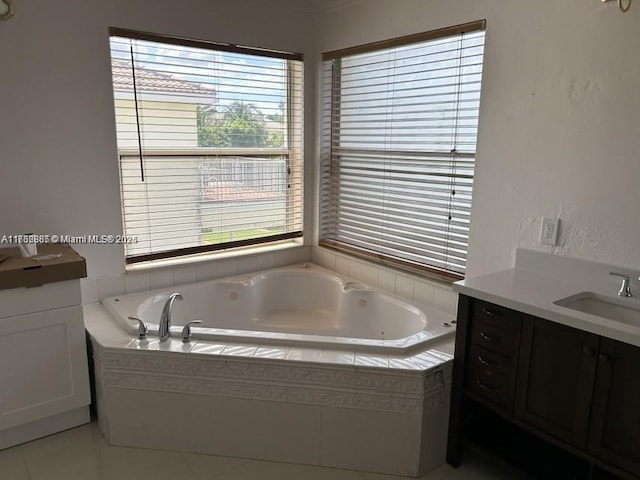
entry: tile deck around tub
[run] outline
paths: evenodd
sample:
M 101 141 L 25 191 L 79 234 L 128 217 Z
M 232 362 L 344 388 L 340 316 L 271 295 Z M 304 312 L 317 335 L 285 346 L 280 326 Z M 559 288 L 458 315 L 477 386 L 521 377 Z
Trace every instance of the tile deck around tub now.
M 247 358 L 257 358 L 342 366 L 353 366 L 363 368 L 386 368 L 398 371 L 425 371 L 453 360 L 454 349 L 455 329 L 452 327 L 452 335 L 428 345 L 425 349 L 413 351 L 406 355 L 388 355 L 377 353 L 365 353 L 358 351 L 309 348 L 296 346 L 260 345 L 256 338 L 252 338 L 252 342 L 245 343 L 232 343 L 201 341 L 195 340 L 189 343 L 183 343 L 180 339 L 171 338 L 166 342 L 160 343 L 158 339 L 153 337 L 142 340 L 129 336 L 112 318 L 100 304 L 84 305 L 84 315 L 86 328 L 93 337 L 97 337 L 104 348 L 115 348 L 136 351 L 158 351 L 219 356 L 230 358 L 238 357 Z
M 448 403 L 448 389 L 451 382 L 454 336 L 429 346 L 425 349 L 403 356 L 336 350 L 235 343 L 183 342 L 175 337 L 161 343 L 155 338 L 140 340 L 128 336 L 103 308 L 98 304 L 84 307 L 85 323 L 94 343 L 94 360 L 106 388 L 193 394 L 221 398 L 234 398 L 317 406 L 329 406 L 369 412 L 374 411 L 405 415 L 420 415 L 424 408 L 438 408 Z

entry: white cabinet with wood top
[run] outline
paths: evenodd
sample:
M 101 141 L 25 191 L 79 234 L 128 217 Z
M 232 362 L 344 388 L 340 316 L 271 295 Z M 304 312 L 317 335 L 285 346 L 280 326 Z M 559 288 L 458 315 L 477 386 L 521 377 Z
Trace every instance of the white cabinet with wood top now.
M 90 397 L 86 348 L 82 310 L 79 278 L 65 280 L 64 268 L 60 280 L 40 286 L 8 288 L 0 289 L 0 449 L 5 448 L 89 422 Z M 16 269 L 25 263 L 23 259 L 15 258 Z M 78 274 L 77 268 L 73 275 L 66 270 L 67 278 Z M 70 252 L 66 260 L 74 260 Z M 5 269 L 5 280 L 9 274 Z

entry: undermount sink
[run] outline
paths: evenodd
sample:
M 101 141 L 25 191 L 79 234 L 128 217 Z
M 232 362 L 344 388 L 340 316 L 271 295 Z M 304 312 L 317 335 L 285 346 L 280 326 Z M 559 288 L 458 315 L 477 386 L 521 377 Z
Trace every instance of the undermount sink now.
M 552 302 L 559 306 L 568 308 L 600 317 L 635 326 L 640 326 L 640 302 L 635 299 L 609 297 L 590 292 L 581 292 L 574 295 Z

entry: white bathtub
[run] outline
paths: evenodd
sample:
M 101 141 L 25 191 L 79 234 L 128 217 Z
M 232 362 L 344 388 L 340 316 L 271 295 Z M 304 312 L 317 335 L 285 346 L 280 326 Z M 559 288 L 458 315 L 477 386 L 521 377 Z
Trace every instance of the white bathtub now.
M 109 298 L 83 308 L 85 325 L 91 339 L 98 417 L 101 430 L 111 445 L 179 451 L 342 468 L 395 475 L 420 476 L 444 463 L 452 372 L 454 316 L 412 303 L 354 281 L 314 265 L 297 265 L 223 279 Z M 159 344 L 156 327 L 165 301 L 172 292 L 180 292 L 185 299 L 174 303 L 172 340 Z M 188 344 L 179 341 L 181 325 L 196 318 L 204 321 L 204 327 L 194 328 L 194 339 Z M 126 318 L 135 314 L 150 325 L 150 339 L 135 340 L 137 326 Z
M 425 347 L 427 343 L 453 334 L 454 328 L 442 313 L 425 307 L 419 308 L 387 293 L 341 277 L 330 271 L 310 264 L 304 264 L 223 279 L 208 281 L 158 290 L 107 298 L 101 302 L 131 335 L 135 335 L 137 326 L 126 318 L 131 315 L 136 316 L 146 323 L 152 336 L 157 334 L 162 309 L 168 296 L 175 292 L 182 293 L 183 300 L 174 302 L 171 331 L 173 336 L 179 337 L 183 324 L 193 320 L 202 320 L 202 324 L 192 329 L 193 339 L 224 342 L 256 342 L 262 344 L 298 345 L 386 353 L 405 353 L 410 350 Z

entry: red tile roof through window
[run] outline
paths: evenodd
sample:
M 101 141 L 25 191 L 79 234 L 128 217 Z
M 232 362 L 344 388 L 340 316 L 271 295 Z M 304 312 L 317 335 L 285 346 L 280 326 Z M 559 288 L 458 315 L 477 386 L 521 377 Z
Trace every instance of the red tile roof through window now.
M 188 94 L 202 96 L 213 96 L 215 92 L 213 88 L 199 83 L 176 79 L 172 75 L 155 70 L 152 70 L 136 65 L 136 86 L 139 91 L 146 92 Z M 131 62 L 126 60 L 112 58 L 112 72 L 114 89 L 118 90 L 133 91 L 133 84 Z

